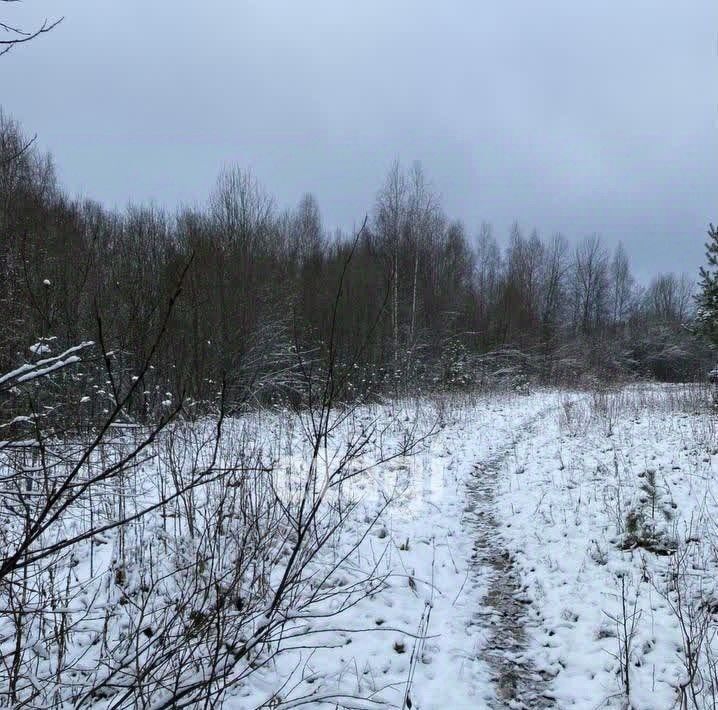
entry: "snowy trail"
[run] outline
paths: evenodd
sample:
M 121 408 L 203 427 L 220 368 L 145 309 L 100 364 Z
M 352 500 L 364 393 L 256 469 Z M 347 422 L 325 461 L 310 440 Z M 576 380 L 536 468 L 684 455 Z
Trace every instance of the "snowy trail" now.
M 630 521 L 637 518 L 636 528 L 657 521 L 651 530 L 681 546 L 694 574 L 684 579 L 693 616 L 711 614 L 718 591 L 714 552 L 718 539 L 718 496 L 712 486 L 718 472 L 718 428 L 713 417 L 699 413 L 689 395 L 679 390 L 635 387 L 608 393 L 539 390 L 528 396 L 507 395 L 406 406 L 405 417 L 418 407 L 426 425 L 440 412 L 438 430 L 415 455 L 382 467 L 358 482 L 354 492 L 361 504 L 346 535 L 361 534 L 370 511 L 394 491 L 391 503 L 355 554 L 357 569 L 379 560 L 387 579 L 380 590 L 360 601 L 340 617 L 340 632 L 327 631 L 327 644 L 306 657 L 302 680 L 309 694 L 319 687 L 323 693 L 367 700 L 340 707 L 405 708 L 415 710 L 586 709 L 624 707 L 627 699 L 636 710 L 666 710 L 675 706 L 685 679 L 681 626 L 674 612 L 672 557 L 655 555 L 645 546 L 626 544 Z M 718 656 L 718 632 L 706 639 L 702 662 L 709 670 Z M 624 588 L 636 626 L 622 637 L 621 613 Z M 622 681 L 620 652 L 629 642 L 631 696 Z M 288 655 L 278 677 L 302 660 Z M 705 698 L 718 697 L 718 689 L 705 682 Z M 267 672 L 267 687 L 276 687 L 277 677 Z M 350 634 L 350 628 L 374 629 L 373 633 Z M 706 542 L 697 541 L 697 526 Z
M 526 626 L 531 623 L 526 611 L 528 600 L 524 594 L 521 580 L 505 541 L 501 536 L 494 508 L 498 480 L 520 441 L 532 435 L 538 422 L 556 408 L 546 407 L 523 424 L 521 433 L 487 459 L 475 464 L 475 470 L 467 482 L 470 515 L 467 523 L 475 537 L 472 565 L 473 577 L 489 578 L 488 589 L 479 609 L 473 616 L 472 624 L 483 628 L 488 642 L 482 654 L 491 670 L 496 699 L 491 705 L 495 707 L 530 708 L 547 708 L 555 706 L 549 688 L 549 677 L 537 671 L 529 659 L 523 656 L 527 645 Z
M 417 710 L 586 709 L 669 710 L 694 694 L 702 707 L 716 707 L 718 693 L 718 422 L 702 392 L 694 387 L 635 385 L 608 391 L 537 390 L 528 396 L 506 393 L 372 404 L 357 410 L 332 440 L 340 452 L 346 439 L 378 423 L 380 434 L 354 463 L 361 471 L 342 494 L 349 505 L 341 530 L 322 551 L 307 574 L 306 596 L 319 589 L 311 615 L 297 615 L 282 643 L 271 663 L 259 664 L 246 681 L 231 686 L 220 706 L 231 710 L 296 707 Z M 135 607 L 122 603 L 109 543 L 103 539 L 93 559 L 91 550 L 71 569 L 83 591 L 75 606 L 62 606 L 63 615 L 83 615 L 91 604 L 102 603 L 111 611 L 111 625 L 99 613 L 73 637 L 73 652 L 85 657 L 105 633 L 124 632 Z M 303 432 L 289 416 L 270 414 L 240 424 L 261 441 L 273 441 L 277 471 L 300 476 L 312 454 Z M 126 529 L 141 565 L 152 559 L 148 550 L 164 550 L 163 564 L 174 565 L 187 542 L 180 532 L 171 537 L 160 520 Z M 429 433 L 412 452 L 374 465 L 374 458 L 400 448 L 404 436 L 414 428 Z M 162 467 L 141 470 L 134 488 L 143 495 L 163 478 Z M 9 616 L 0 636 L 13 639 Z M 700 647 L 689 631 L 698 628 Z M 105 571 L 92 572 L 92 559 Z M 49 661 L 41 670 L 53 674 Z

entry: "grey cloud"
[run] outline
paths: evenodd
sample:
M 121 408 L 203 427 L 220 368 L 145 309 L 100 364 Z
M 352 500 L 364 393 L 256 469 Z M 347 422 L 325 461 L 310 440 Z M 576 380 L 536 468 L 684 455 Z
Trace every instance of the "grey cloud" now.
M 67 20 L 52 34 L 0 61 L 0 103 L 55 154 L 65 186 L 115 205 L 149 198 L 168 205 L 203 201 L 222 163 L 235 162 L 251 167 L 282 204 L 294 204 L 307 189 L 317 195 L 327 224 L 348 227 L 361 220 L 394 157 L 422 161 L 449 213 L 463 219 L 471 231 L 487 219 L 502 233 L 514 219 L 545 234 L 562 230 L 571 240 L 598 231 L 609 245 L 623 239 L 640 274 L 669 270 L 694 272 L 701 262 L 706 222 L 718 220 L 716 35 L 718 4 L 711 0 L 690 3 L 484 0 L 369 0 L 362 2 L 277 0 L 187 2 L 83 0 L 28 1 L 22 12 L 32 16 L 64 14 Z

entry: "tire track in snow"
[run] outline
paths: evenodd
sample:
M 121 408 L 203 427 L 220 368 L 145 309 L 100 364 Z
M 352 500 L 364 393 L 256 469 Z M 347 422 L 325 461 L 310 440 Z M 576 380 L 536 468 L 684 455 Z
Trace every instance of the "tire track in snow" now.
M 491 670 L 496 692 L 496 708 L 554 708 L 554 700 L 549 688 L 550 678 L 540 674 L 524 656 L 527 642 L 526 627 L 533 622 L 528 619 L 520 576 L 503 541 L 494 511 L 497 483 L 509 458 L 519 442 L 532 432 L 533 426 L 555 408 L 547 407 L 520 425 L 521 432 L 490 458 L 474 465 L 474 474 L 467 480 L 468 507 L 467 516 L 468 524 L 475 534 L 474 550 L 472 557 L 473 575 L 475 579 L 489 577 L 488 590 L 482 602 L 481 610 L 475 613 L 471 624 L 488 628 L 488 641 L 482 653 Z

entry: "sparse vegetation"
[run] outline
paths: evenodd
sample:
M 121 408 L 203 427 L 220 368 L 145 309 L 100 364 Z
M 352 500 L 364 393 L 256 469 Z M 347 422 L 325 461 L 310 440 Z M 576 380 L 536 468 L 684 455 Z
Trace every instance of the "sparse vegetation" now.
M 111 208 L 63 189 L 50 153 L 0 108 L 0 703 L 3 707 L 110 710 L 347 708 L 593 708 L 705 710 L 718 708 L 718 434 L 715 415 L 718 367 L 705 382 L 718 346 L 718 230 L 710 224 L 698 294 L 692 277 L 663 272 L 638 283 L 624 245 L 593 234 L 543 235 L 513 222 L 504 239 L 486 222 L 475 231 L 453 216 L 421 165 L 394 160 L 355 231 L 331 230 L 312 193 L 285 208 L 244 165 L 225 164 L 204 201 L 169 209 L 150 203 Z M 0 0 L 0 57 L 49 34 L 64 18 L 10 22 L 18 0 Z M 583 141 L 570 144 L 572 161 L 610 154 Z M 377 49 L 360 31 L 362 60 Z M 391 90 L 412 84 L 399 74 Z M 254 112 L 249 91 L 241 110 Z

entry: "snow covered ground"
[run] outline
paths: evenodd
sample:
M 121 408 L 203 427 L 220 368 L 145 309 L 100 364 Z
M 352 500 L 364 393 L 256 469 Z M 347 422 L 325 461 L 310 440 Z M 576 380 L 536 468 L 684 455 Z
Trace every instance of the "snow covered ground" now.
M 344 692 L 373 698 L 380 706 L 401 705 L 408 696 L 415 708 L 537 707 L 622 708 L 714 707 L 717 556 L 715 474 L 718 440 L 705 395 L 689 387 L 638 386 L 606 393 L 539 392 L 529 396 L 497 396 L 445 403 L 444 426 L 422 451 L 399 467 L 405 491 L 380 519 L 379 529 L 391 542 L 383 562 L 391 575 L 382 591 L 351 609 L 353 623 L 393 629 L 352 639 L 341 653 L 315 653 L 311 666 L 336 679 Z M 519 588 L 499 588 L 499 594 L 512 595 L 525 610 L 521 623 L 524 648 L 507 650 L 503 669 L 495 663 L 494 636 L 513 634 L 510 600 L 491 595 L 492 578 L 513 576 Z M 510 561 L 499 569 L 472 563 L 479 534 L 488 534 L 494 551 Z M 492 477 L 490 497 L 471 495 L 478 478 Z M 367 503 L 381 487 L 383 473 L 364 483 Z M 475 518 L 493 514 L 497 528 L 494 535 L 478 526 Z M 509 688 L 501 687 L 507 665 L 518 675 Z M 422 643 L 411 634 L 428 636 Z
M 473 521 L 479 511 L 466 486 L 477 473 L 477 464 L 513 446 L 528 422 L 549 411 L 558 411 L 560 396 L 552 392 L 529 397 L 498 395 L 464 399 L 447 398 L 438 402 L 403 403 L 392 415 L 403 421 L 420 416 L 424 432 L 438 421 L 438 427 L 415 454 L 371 471 L 354 484 L 351 494 L 362 501 L 346 537 L 351 540 L 351 530 L 363 531 L 370 512 L 391 496 L 392 502 L 378 519 L 369 538 L 356 550 L 351 563 L 366 569 L 380 559 L 379 571 L 386 575 L 381 589 L 326 624 L 329 629 L 340 625 L 343 631 L 326 635 L 327 648 L 311 648 L 301 660 L 298 654 L 286 654 L 276 670 L 280 677 L 294 667 L 308 678 L 310 687 L 294 689 L 301 696 L 342 695 L 348 707 L 487 708 L 495 696 L 494 674 L 483 653 L 491 634 L 485 601 L 493 571 L 475 565 L 476 530 Z M 236 708 L 247 707 L 248 698 L 238 692 Z M 339 651 L 333 647 L 338 637 L 345 643 Z M 277 686 L 278 677 L 266 683 Z
M 547 418 L 531 436 L 520 441 L 505 469 L 497 501 L 503 525 L 502 533 L 521 573 L 531 605 L 530 649 L 526 652 L 536 666 L 549 675 L 557 707 L 631 707 L 642 710 L 678 707 L 716 707 L 716 552 L 716 505 L 715 490 L 717 441 L 714 415 L 706 413 L 706 399 L 690 387 L 642 387 L 589 396 L 564 396 L 560 411 Z
M 369 431 L 365 446 L 347 463 L 353 473 L 326 497 L 327 514 L 318 528 L 342 520 L 336 534 L 308 564 L 279 632 L 253 657 L 237 654 L 225 677 L 236 682 L 220 697 L 222 707 L 241 709 L 257 707 L 450 708 L 625 708 L 715 707 L 718 540 L 714 489 L 718 435 L 704 395 L 690 387 L 635 386 L 608 392 L 537 391 L 529 395 L 493 394 L 366 405 L 340 421 L 321 459 L 326 471 L 338 466 L 349 443 Z M 115 532 L 78 548 L 56 563 L 73 570 L 47 584 L 57 599 L 51 615 L 25 635 L 36 676 L 28 685 L 40 686 L 59 669 L 58 653 L 36 649 L 53 617 L 75 629 L 61 655 L 80 658 L 86 683 L 98 683 L 93 663 L 106 673 L 133 628 L 150 647 L 158 617 L 171 630 L 187 609 L 188 619 L 177 638 L 195 639 L 203 633 L 197 605 L 197 582 L 185 587 L 177 560 L 188 561 L 200 578 L 206 567 L 231 569 L 242 550 L 228 532 L 206 538 L 223 549 L 205 550 L 201 533 L 186 527 L 191 512 L 208 531 L 218 526 L 217 511 L 239 531 L 242 516 L 226 516 L 226 492 L 241 482 L 216 482 L 192 493 L 191 510 L 157 511 L 121 535 Z M 247 501 L 269 508 L 271 496 L 295 501 L 312 454 L 305 422 L 280 412 L 229 423 L 231 448 L 242 438 L 254 438 L 253 456 L 272 463 L 272 487 L 248 493 Z M 240 590 L 245 603 L 263 604 L 278 586 L 291 535 L 267 534 L 256 543 L 277 551 L 273 567 Z M 174 469 L 161 456 L 139 469 L 133 500 L 152 498 Z M 123 707 L 117 684 L 81 701 L 94 707 Z M 11 654 L 15 637 L 11 617 L 0 619 L 2 653 Z M 150 582 L 141 570 L 150 563 L 158 567 Z M 188 652 L 193 674 L 201 671 L 201 661 Z M 175 606 L 163 608 L 157 600 L 171 597 Z M 161 693 L 146 706 L 162 707 Z M 79 684 L 77 663 L 69 686 Z M 134 676 L 124 667 L 125 685 Z

